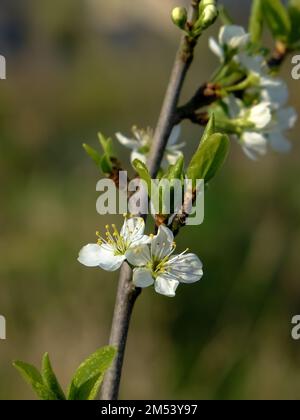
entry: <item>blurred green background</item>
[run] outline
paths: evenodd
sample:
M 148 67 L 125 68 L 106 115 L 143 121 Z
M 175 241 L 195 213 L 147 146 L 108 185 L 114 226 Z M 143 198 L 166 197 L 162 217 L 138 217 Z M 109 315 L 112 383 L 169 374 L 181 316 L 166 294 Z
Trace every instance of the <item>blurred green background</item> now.
M 99 175 L 82 150 L 82 142 L 97 145 L 97 131 L 112 135 L 118 130 L 128 134 L 133 124 L 155 126 L 179 37 L 169 18 L 171 7 L 179 4 L 177 0 L 142 0 L 133 2 L 121 0 L 32 0 L 20 1 L 2 0 L 0 20 L 0 53 L 7 57 L 7 81 L 0 81 L 0 169 L 1 191 L 0 233 L 0 313 L 7 317 L 7 341 L 0 341 L 0 399 L 33 399 L 32 393 L 11 366 L 12 359 L 21 359 L 39 365 L 42 352 L 49 351 L 56 371 L 64 386 L 83 358 L 108 341 L 118 275 L 82 267 L 76 260 L 79 248 L 95 239 L 95 230 L 102 229 L 109 219 L 98 216 L 95 209 L 97 195 L 95 188 Z M 275 399 L 300 398 L 300 343 L 291 340 L 291 317 L 300 312 L 299 264 L 300 233 L 299 222 L 300 202 L 298 126 L 293 132 L 294 144 L 293 152 L 287 156 L 270 155 L 256 163 L 248 160 L 234 143 L 227 165 L 206 194 L 206 220 L 202 226 L 184 231 L 180 237 L 180 248 L 190 247 L 202 258 L 206 274 L 199 284 L 179 288 L 176 299 L 161 298 L 151 288 L 144 291 L 135 308 L 128 344 L 120 397 L 128 399 Z M 202 82 L 207 80 L 218 62 L 207 49 L 208 34 L 217 33 L 218 25 L 201 39 L 195 62 L 186 84 L 183 99 L 187 99 Z M 227 0 L 223 2 L 239 23 L 246 24 L 250 1 Z M 190 156 L 200 138 L 200 128 L 183 124 L 183 140 L 187 141 L 186 155 Z M 299 83 L 290 79 L 291 64 L 287 61 L 283 73 L 291 88 L 291 105 L 300 108 Z

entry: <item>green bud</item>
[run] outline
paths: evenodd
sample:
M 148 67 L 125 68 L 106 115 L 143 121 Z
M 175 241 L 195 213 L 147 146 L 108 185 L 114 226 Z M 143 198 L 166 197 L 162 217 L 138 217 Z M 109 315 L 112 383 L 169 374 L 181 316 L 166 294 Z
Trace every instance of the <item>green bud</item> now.
M 218 16 L 218 12 L 219 14 L 217 7 L 214 5 L 212 4 L 205 7 L 203 12 L 200 18 L 200 25 L 202 29 L 202 30 L 206 29 L 214 23 Z
M 188 17 L 187 9 L 183 7 L 178 7 L 174 8 L 171 15 L 173 23 L 181 29 L 185 29 L 185 27 Z

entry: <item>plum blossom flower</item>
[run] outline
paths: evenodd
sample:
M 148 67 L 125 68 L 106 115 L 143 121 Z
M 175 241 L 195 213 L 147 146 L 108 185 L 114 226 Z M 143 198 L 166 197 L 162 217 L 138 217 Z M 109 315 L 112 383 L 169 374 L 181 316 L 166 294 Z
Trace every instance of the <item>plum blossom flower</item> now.
M 246 53 L 241 53 L 236 58 L 238 62 L 246 73 L 252 76 L 252 84 L 254 89 L 257 89 L 260 95 L 260 100 L 271 103 L 273 109 L 278 109 L 286 104 L 288 100 L 289 94 L 288 86 L 285 81 L 279 78 L 269 77 L 269 69 L 267 65 L 266 61 L 264 57 L 258 55 L 252 56 Z
M 240 52 L 244 50 L 248 45 L 250 41 L 250 34 L 247 34 L 243 27 L 235 25 L 227 25 L 220 28 L 218 43 L 214 38 L 210 38 L 209 42 L 209 46 L 213 53 L 218 56 L 221 62 L 225 62 L 227 57 L 228 53 L 236 52 Z
M 127 259 L 130 264 L 136 267 L 133 272 L 133 283 L 138 287 L 145 288 L 154 285 L 156 292 L 169 297 L 174 297 L 178 286 L 181 283 L 191 284 L 200 280 L 203 275 L 203 266 L 198 257 L 194 254 L 188 253 L 188 250 L 178 255 L 173 255 L 176 247 L 173 234 L 166 226 L 160 225 L 157 236 L 153 236 L 150 245 L 140 245 L 134 248 L 132 247 L 127 253 Z
M 132 130 L 133 134 L 133 138 L 127 137 L 120 133 L 117 133 L 116 136 L 119 142 L 124 146 L 132 150 L 131 155 L 131 161 L 132 163 L 136 158 L 146 164 L 147 159 L 150 149 L 154 134 L 152 128 L 147 128 L 146 130 L 138 129 L 137 127 L 133 127 Z M 180 125 L 176 125 L 171 134 L 167 145 L 166 150 L 164 155 L 163 166 L 167 163 L 172 165 L 176 163 L 179 157 L 183 156 L 181 150 L 185 145 L 185 143 L 178 143 L 181 131 Z
M 119 233 L 115 225 L 112 225 L 112 231 L 108 225 L 106 227 L 107 230 L 105 239 L 103 238 L 97 233 L 99 239 L 97 244 L 89 244 L 82 248 L 79 254 L 78 261 L 82 264 L 88 267 L 99 267 L 107 271 L 114 271 L 118 270 L 126 259 L 126 256 L 129 251 L 139 245 L 149 243 L 150 239 L 149 236 L 144 235 L 145 227 L 145 223 L 143 219 L 139 217 L 126 219 L 120 232 Z
M 238 122 L 243 120 L 247 123 L 241 123 L 239 136 L 238 134 L 239 141 L 246 155 L 250 158 L 254 160 L 266 154 L 269 146 L 275 151 L 283 153 L 289 152 L 291 148 L 291 144 L 285 136 L 285 132 L 291 129 L 295 126 L 298 117 L 294 108 L 284 108 L 277 110 L 271 110 L 271 103 L 265 102 L 261 103 L 251 108 L 246 108 L 243 102 L 232 96 L 231 96 L 228 102 L 231 117 Z M 246 125 L 250 122 L 252 123 L 252 127 Z

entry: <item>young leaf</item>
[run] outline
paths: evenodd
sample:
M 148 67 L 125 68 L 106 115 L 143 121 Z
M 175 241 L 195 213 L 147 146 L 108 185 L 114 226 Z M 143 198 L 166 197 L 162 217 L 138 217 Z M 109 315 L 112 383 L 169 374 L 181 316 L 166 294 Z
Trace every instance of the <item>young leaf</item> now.
M 283 42 L 287 42 L 289 38 L 291 30 L 291 21 L 287 10 L 282 3 L 281 0 L 263 0 L 263 13 L 269 28 L 273 35 L 275 39 Z
M 33 366 L 29 364 L 25 363 L 21 361 L 14 361 L 13 365 L 19 372 L 23 378 L 33 389 L 41 400 L 56 400 L 58 399 L 54 393 L 43 383 L 42 377 L 39 371 Z
M 180 156 L 177 161 L 174 165 L 170 165 L 166 173 L 163 178 L 167 179 L 170 181 L 177 179 L 181 180 L 183 176 L 184 164 L 184 156 Z
M 116 349 L 112 347 L 103 347 L 93 354 L 81 364 L 75 373 L 69 388 L 68 399 L 71 400 L 85 400 L 95 398 L 99 390 L 99 388 L 102 382 L 103 375 L 110 366 L 113 361 L 116 354 Z
M 54 372 L 53 371 L 48 353 L 47 353 L 43 356 L 42 365 L 42 378 L 44 383 L 56 396 L 58 400 L 66 400 L 66 398 L 62 389 L 58 381 Z
M 113 153 L 112 140 L 111 138 L 105 138 L 103 134 L 102 133 L 98 133 L 98 138 L 101 146 L 102 146 L 104 153 L 111 157 Z
M 221 134 L 213 134 L 207 141 L 203 143 L 201 142 L 199 147 L 197 151 L 191 161 L 187 174 L 189 179 L 195 181 L 198 179 L 204 179 L 206 184 L 213 179 L 217 172 L 220 170 L 226 159 L 229 151 L 230 142 L 228 136 Z
M 289 41 L 289 45 L 292 47 L 300 41 L 300 0 L 290 0 L 289 3 L 288 10 L 291 22 L 291 31 Z
M 215 125 L 215 117 L 214 113 L 212 113 L 208 123 L 206 126 L 205 130 L 202 137 L 201 142 L 202 144 L 210 137 L 216 132 Z
M 149 193 L 151 190 L 151 182 L 152 180 L 149 172 L 147 167 L 144 163 L 137 159 L 135 159 L 132 164 L 133 166 L 140 178 L 146 182 L 148 189 Z
M 251 37 L 252 43 L 260 45 L 261 43 L 264 23 L 263 6 L 263 1 L 265 0 L 253 0 L 252 8 L 251 13 L 250 19 L 249 30 Z

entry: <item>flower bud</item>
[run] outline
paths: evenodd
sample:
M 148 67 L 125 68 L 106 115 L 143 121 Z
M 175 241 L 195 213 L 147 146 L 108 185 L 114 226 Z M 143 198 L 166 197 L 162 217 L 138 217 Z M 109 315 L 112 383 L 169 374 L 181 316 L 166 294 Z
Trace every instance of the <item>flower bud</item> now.
M 209 5 L 207 6 L 206 6 L 201 17 L 201 25 L 203 28 L 204 29 L 208 28 L 209 26 L 213 24 L 218 16 L 218 10 L 216 6 L 214 5 Z
M 188 18 L 188 16 L 186 8 L 182 7 L 177 7 L 173 9 L 171 17 L 172 17 L 173 23 L 177 26 L 182 29 L 184 29 Z

